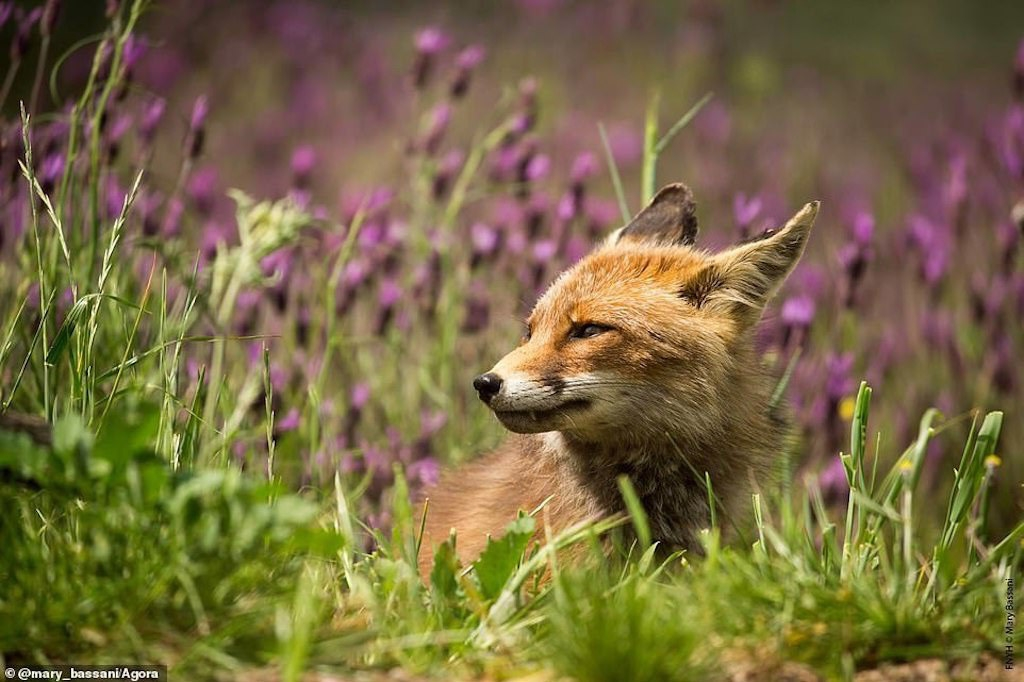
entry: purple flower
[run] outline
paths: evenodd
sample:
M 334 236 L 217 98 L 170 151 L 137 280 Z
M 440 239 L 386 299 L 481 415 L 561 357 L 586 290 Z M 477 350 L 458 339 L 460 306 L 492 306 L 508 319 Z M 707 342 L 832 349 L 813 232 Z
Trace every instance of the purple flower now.
M 113 176 L 107 178 L 106 197 L 106 205 L 107 215 L 111 217 L 119 215 L 123 208 L 127 197 L 127 192 Z
M 489 175 L 494 181 L 501 182 L 510 181 L 519 165 L 520 159 L 520 152 L 516 145 L 503 145 L 496 149 L 491 155 L 489 161 Z
M 166 106 L 166 102 L 163 98 L 155 97 L 148 102 L 143 111 L 138 130 L 140 136 L 144 142 L 151 143 L 155 135 L 155 132 L 164 114 Z
M 473 44 L 463 49 L 458 55 L 456 59 L 456 65 L 461 69 L 474 69 L 482 62 L 486 54 L 486 50 L 481 45 Z
M 951 159 L 947 178 L 943 188 L 943 199 L 947 208 L 954 213 L 958 211 L 965 201 L 968 193 L 967 180 L 967 161 L 963 154 L 958 154 Z
M 567 193 L 560 198 L 556 206 L 556 217 L 563 222 L 567 222 L 573 219 L 578 214 L 579 204 L 575 196 L 571 193 Z
M 485 223 L 477 222 L 470 227 L 471 236 L 474 252 L 484 256 L 490 255 L 496 250 L 499 240 L 499 232 Z
M 416 32 L 414 39 L 414 44 L 417 52 L 412 72 L 413 85 L 418 89 L 423 88 L 427 83 L 433 70 L 436 56 L 447 47 L 450 41 L 447 35 L 436 27 L 428 27 Z
M 574 185 L 583 183 L 597 173 L 599 166 L 596 156 L 590 152 L 584 152 L 577 156 L 573 161 L 570 172 L 570 182 Z
M 809 326 L 813 320 L 815 312 L 815 301 L 810 295 L 805 294 L 788 298 L 783 304 L 781 310 L 781 318 L 784 324 L 790 327 L 797 328 L 805 328 Z
M 18 62 L 28 51 L 31 44 L 31 34 L 35 25 L 42 16 L 43 9 L 38 7 L 26 14 L 22 12 L 21 8 L 17 8 L 16 15 L 18 18 L 18 25 L 14 39 L 11 45 L 10 54 L 12 62 Z
M 358 382 L 352 387 L 350 394 L 350 409 L 363 410 L 368 403 L 371 396 L 371 389 L 368 383 L 362 382 Z
M 441 410 L 423 410 L 420 415 L 420 438 L 432 438 L 447 424 L 447 413 Z
M 432 154 L 436 152 L 449 126 L 452 113 L 451 105 L 445 102 L 442 102 L 434 107 L 430 114 L 428 127 L 424 138 L 423 147 L 428 153 Z
M 389 278 L 382 281 L 380 287 L 378 294 L 378 303 L 381 307 L 386 308 L 392 307 L 401 299 L 403 291 L 399 283 L 393 279 Z
M 169 203 L 165 212 L 162 230 L 164 236 L 170 238 L 178 236 L 180 232 L 181 225 L 181 221 L 184 211 L 184 204 L 179 198 L 174 198 Z
M 417 52 L 421 54 L 434 55 L 447 48 L 450 42 L 450 38 L 436 26 L 431 26 L 419 30 L 415 35 L 414 42 Z
M 354 258 L 347 263 L 343 271 L 342 278 L 342 284 L 348 288 L 356 288 L 366 281 L 371 271 L 371 266 L 365 258 Z
M 12 14 L 14 9 L 14 3 L 10 1 L 6 2 L 0 2 L 0 29 L 4 26 Z
M 204 128 L 209 111 L 208 99 L 205 95 L 201 95 L 194 101 L 189 121 L 189 126 L 192 131 L 197 131 Z
M 436 458 L 432 457 L 424 457 L 409 464 L 406 470 L 406 474 L 409 480 L 420 487 L 429 486 L 436 484 L 440 477 L 440 466 Z
M 64 170 L 64 154 L 61 152 L 54 152 L 45 157 L 42 163 L 39 173 L 39 179 L 40 185 L 44 192 L 49 193 L 54 187 L 58 178 L 61 176 Z
M 188 153 L 189 157 L 194 159 L 202 154 L 205 138 L 205 124 L 209 109 L 206 96 L 202 95 L 195 100 L 190 117 L 189 132 Z
M 841 399 L 850 395 L 855 387 L 854 381 L 851 375 L 854 363 L 854 357 L 852 353 L 845 353 L 840 355 L 832 354 L 826 359 L 826 377 L 825 390 L 826 396 L 837 404 Z
M 733 209 L 734 219 L 741 233 L 746 237 L 749 233 L 749 229 L 753 222 L 761 215 L 763 204 L 763 200 L 757 195 L 749 197 L 742 192 L 734 196 L 733 203 Z
M 551 239 L 545 239 L 535 243 L 533 249 L 533 256 L 535 261 L 539 264 L 546 264 L 554 258 L 558 250 L 558 246 L 557 242 Z
M 485 51 L 481 45 L 471 45 L 462 50 L 456 58 L 456 64 L 457 70 L 450 89 L 451 95 L 455 98 L 459 98 L 465 95 L 470 85 L 472 73 L 484 59 Z
M 544 154 L 535 154 L 530 157 L 525 166 L 524 173 L 524 179 L 529 182 L 536 182 L 546 177 L 550 170 L 551 164 L 550 157 Z
M 304 145 L 297 148 L 293 153 L 291 159 L 291 168 L 295 186 L 300 188 L 308 186 L 312 171 L 315 166 L 317 159 L 316 153 L 313 147 L 309 145 Z
M 875 218 L 869 211 L 861 210 L 856 213 L 851 222 L 851 230 L 853 239 L 856 244 L 860 246 L 868 246 L 872 243 L 875 227 Z
M 276 422 L 275 427 L 275 431 L 278 433 L 283 433 L 295 430 L 300 426 L 300 414 L 298 408 L 292 407 L 280 421 Z
M 819 475 L 819 484 L 824 500 L 828 502 L 839 502 L 846 499 L 849 493 L 849 483 L 844 466 L 839 456 L 833 456 L 826 467 Z
M 919 252 L 921 259 L 921 274 L 925 282 L 931 286 L 937 284 L 942 278 L 946 271 L 948 264 L 949 239 L 945 231 L 940 229 L 936 224 L 921 214 L 913 214 L 908 220 L 908 235 L 910 243 Z
M 378 336 L 384 333 L 395 317 L 395 307 L 402 297 L 403 291 L 398 281 L 391 277 L 387 277 L 380 282 L 378 293 L 378 313 L 375 325 L 375 332 Z
M 465 153 L 460 149 L 453 149 L 445 153 L 438 164 L 438 168 L 434 178 L 433 189 L 433 194 L 435 198 L 440 198 L 446 194 L 454 177 L 460 170 L 465 160 Z
M 282 280 L 286 278 L 291 271 L 294 258 L 294 253 L 289 248 L 281 248 L 267 255 L 260 261 L 261 271 L 265 277 L 272 277 L 277 280 Z
M 147 47 L 145 43 L 134 34 L 132 34 L 126 39 L 122 54 L 122 61 L 125 69 L 130 74 L 145 55 L 147 51 Z
M 214 201 L 218 193 L 218 173 L 211 165 L 197 170 L 189 180 L 187 186 L 187 193 L 200 213 L 208 215 L 212 212 Z

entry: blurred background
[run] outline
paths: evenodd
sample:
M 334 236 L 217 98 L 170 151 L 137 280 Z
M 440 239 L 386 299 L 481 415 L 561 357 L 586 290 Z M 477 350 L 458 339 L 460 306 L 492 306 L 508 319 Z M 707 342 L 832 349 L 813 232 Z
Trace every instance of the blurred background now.
M 697 196 L 704 246 L 718 248 L 777 226 L 809 199 L 821 199 L 824 209 L 804 261 L 766 315 L 760 341 L 777 377 L 792 369 L 787 389 L 802 437 L 788 464 L 799 482 L 814 475 L 831 500 L 847 494 L 837 454 L 849 448 L 848 423 L 860 379 L 875 387 L 871 427 L 880 431 L 878 454 L 892 462 L 916 434 L 919 417 L 931 405 L 946 415 L 948 435 L 933 442 L 924 481 L 943 496 L 975 409 L 1006 410 L 999 462 L 992 461 L 995 527 L 1004 528 L 1021 515 L 1024 275 L 1020 245 L 1024 208 L 1024 2 L 675 2 L 532 0 L 509 2 L 289 2 L 180 2 L 151 4 L 121 55 L 127 79 L 114 93 L 100 125 L 105 164 L 103 205 L 116 216 L 137 168 L 147 168 L 125 240 L 141 281 L 154 254 L 168 273 L 170 296 L 240 240 L 231 187 L 261 200 L 289 197 L 314 219 L 297 237 L 258 254 L 262 278 L 246 279 L 219 313 L 196 316 L 195 333 L 228 335 L 222 394 L 245 403 L 242 408 L 213 400 L 231 441 L 226 450 L 240 465 L 262 471 L 268 458 L 266 428 L 275 431 L 277 467 L 293 486 L 318 485 L 340 472 L 357 484 L 372 521 L 385 524 L 394 463 L 402 463 L 413 488 L 436 479 L 438 469 L 496 444 L 504 434 L 471 392 L 469 379 L 509 349 L 521 335 L 521 318 L 550 279 L 623 221 L 608 161 L 618 169 L 629 213 L 640 209 L 644 124 L 654 101 L 661 132 L 711 94 L 658 160 L 658 184 L 684 180 Z M 117 1 L 61 3 L 57 15 L 31 3 L 0 3 L 4 126 L 0 204 L 0 266 L 9 294 L 26 268 L 13 249 L 25 237 L 26 195 L 15 160 L 22 154 L 17 101 L 37 113 L 35 164 L 43 188 L 56 184 L 68 142 L 59 117 L 90 77 L 95 41 Z M 188 346 L 179 381 L 183 405 L 202 393 L 215 352 L 199 343 Z M 35 409 L 31 385 L 22 392 L 25 409 Z M 276 417 L 268 428 L 264 403 L 270 400 Z M 265 345 L 270 386 L 262 384 Z

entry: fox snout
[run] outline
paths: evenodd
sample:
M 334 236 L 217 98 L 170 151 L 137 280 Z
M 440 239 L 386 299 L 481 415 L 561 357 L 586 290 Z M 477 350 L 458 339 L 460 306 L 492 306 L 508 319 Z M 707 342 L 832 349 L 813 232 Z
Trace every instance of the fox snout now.
M 476 377 L 473 381 L 473 387 L 478 393 L 479 398 L 486 404 L 490 404 L 491 400 L 497 395 L 501 388 L 504 380 L 498 375 L 493 372 L 487 372 Z

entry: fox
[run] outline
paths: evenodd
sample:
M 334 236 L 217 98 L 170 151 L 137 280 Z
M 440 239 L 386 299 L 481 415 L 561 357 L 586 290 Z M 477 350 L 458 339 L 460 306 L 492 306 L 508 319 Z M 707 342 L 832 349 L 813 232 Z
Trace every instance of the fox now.
M 457 558 L 464 563 L 473 560 L 520 513 L 544 509 L 544 522 L 555 532 L 578 523 L 627 513 L 617 479 L 626 474 L 646 512 L 651 538 L 667 549 L 700 552 L 699 532 L 711 525 L 713 503 L 724 519 L 738 514 L 739 505 L 750 506 L 750 492 L 767 476 L 792 435 L 785 405 L 773 399 L 776 380 L 755 349 L 756 327 L 766 306 L 802 257 L 820 202 L 809 202 L 780 228 L 714 254 L 696 247 L 698 224 L 693 194 L 686 185 L 677 182 L 660 189 L 646 207 L 550 284 L 529 315 L 520 344 L 472 382 L 479 398 L 511 434 L 494 452 L 443 475 L 422 499 L 420 573 L 429 577 L 436 545 L 455 533 Z M 710 502 L 705 477 L 710 479 L 714 496 Z

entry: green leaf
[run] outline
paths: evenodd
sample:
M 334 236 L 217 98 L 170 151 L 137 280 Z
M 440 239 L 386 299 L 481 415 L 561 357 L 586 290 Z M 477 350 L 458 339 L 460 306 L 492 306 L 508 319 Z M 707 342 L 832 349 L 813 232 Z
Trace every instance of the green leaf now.
M 641 548 L 646 550 L 652 543 L 648 519 L 642 504 L 629 478 L 625 475 L 620 475 L 617 480 L 620 491 L 634 527 Z
M 475 572 L 481 587 L 481 593 L 487 599 L 492 599 L 498 596 L 506 583 L 515 571 L 534 534 L 536 524 L 534 518 L 524 514 L 508 525 L 505 533 L 498 541 L 489 537 L 485 549 L 473 564 Z
M 454 597 L 458 588 L 458 576 L 460 565 L 455 550 L 455 539 L 454 535 L 438 546 L 434 556 L 434 562 L 430 577 L 430 582 L 436 599 L 444 600 Z

